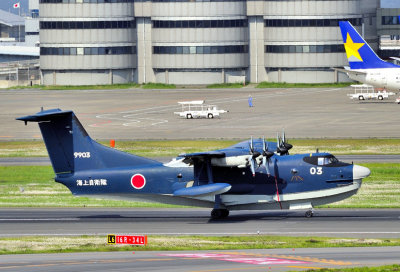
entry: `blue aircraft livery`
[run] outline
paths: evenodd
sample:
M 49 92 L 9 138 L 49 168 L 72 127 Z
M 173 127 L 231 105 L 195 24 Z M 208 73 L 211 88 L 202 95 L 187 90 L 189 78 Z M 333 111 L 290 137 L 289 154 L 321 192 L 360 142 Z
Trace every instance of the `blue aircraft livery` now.
M 26 122 L 38 122 L 55 174 L 55 181 L 65 185 L 74 195 L 137 201 L 145 201 L 206 207 L 212 208 L 211 217 L 215 219 L 227 217 L 232 210 L 305 209 L 308 217 L 313 215 L 313 206 L 335 202 L 349 197 L 357 192 L 361 185 L 363 179 L 371 173 L 368 168 L 338 161 L 331 153 L 313 153 L 289 155 L 289 151 L 293 146 L 286 141 L 285 133 L 277 137 L 277 142 L 268 142 L 263 139 L 247 140 L 224 149 L 180 155 L 167 164 L 130 154 L 106 147 L 92 140 L 73 112 L 53 109 L 43 111 L 16 119 Z
M 347 57 L 351 69 L 363 69 L 386 68 L 397 68 L 399 67 L 391 63 L 386 62 L 381 59 L 364 40 L 354 27 L 347 21 L 340 21 L 339 24 L 342 36 Z
M 339 25 L 348 61 L 350 67 L 338 68 L 332 68 L 338 71 L 344 72 L 352 79 L 377 88 L 381 88 L 385 90 L 400 91 L 400 67 L 392 63 L 382 60 L 372 49 L 351 24 L 349 21 L 340 21 Z M 399 58 L 392 57 L 392 59 L 400 60 Z

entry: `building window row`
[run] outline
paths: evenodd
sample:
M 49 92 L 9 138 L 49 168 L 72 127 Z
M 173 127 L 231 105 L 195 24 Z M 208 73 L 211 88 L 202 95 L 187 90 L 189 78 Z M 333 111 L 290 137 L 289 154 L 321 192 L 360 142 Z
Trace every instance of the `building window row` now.
M 136 0 L 40 0 L 40 3 L 122 3 L 133 2 Z M 247 0 L 152 0 L 152 2 L 230 2 L 245 1 Z
M 389 59 L 394 56 L 400 56 L 400 50 L 396 49 L 387 49 L 383 50 L 378 50 L 377 54 L 382 58 L 385 59 Z
M 40 3 L 68 3 L 89 3 L 123 3 L 134 2 L 134 0 L 40 0 Z
M 354 25 L 359 27 L 362 23 L 362 18 L 349 18 L 347 19 L 268 19 L 264 20 L 264 25 L 267 27 L 335 27 L 339 26 L 339 21 L 348 21 Z
M 287 71 L 296 71 L 303 72 L 307 71 L 316 72 L 332 72 L 332 68 L 330 67 L 266 67 L 266 71 L 268 72 Z
M 158 20 L 153 21 L 153 28 L 219 28 L 242 27 L 247 27 L 248 25 L 248 21 L 243 19 L 238 19 L 240 20 L 196 20 L 174 21 L 156 21 Z
M 130 28 L 136 28 L 136 23 L 134 19 L 130 21 L 44 21 L 40 22 L 40 29 L 109 29 Z
M 244 53 L 248 53 L 248 45 L 230 45 L 226 46 L 153 46 L 153 53 L 156 54 L 223 54 Z
M 248 0 L 152 0 L 152 2 L 235 2 L 242 1 L 244 2 Z
M 132 54 L 136 54 L 136 47 L 128 46 L 121 46 L 117 47 L 63 47 L 59 48 L 47 47 L 40 47 L 40 55 L 117 55 Z
M 266 45 L 265 48 L 265 53 L 338 53 L 345 52 L 345 50 L 343 44 L 333 44 L 329 45 Z
M 399 18 L 400 16 L 382 16 L 382 25 L 396 25 L 400 24 L 400 18 Z

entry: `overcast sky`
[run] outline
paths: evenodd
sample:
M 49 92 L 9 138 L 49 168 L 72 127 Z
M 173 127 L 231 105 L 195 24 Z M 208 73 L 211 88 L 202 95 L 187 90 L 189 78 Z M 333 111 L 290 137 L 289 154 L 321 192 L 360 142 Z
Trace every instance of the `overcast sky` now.
M 398 0 L 381 0 L 381 7 L 384 8 L 400 8 L 400 1 Z
M 28 0 L 0 0 L 0 9 L 2 9 L 6 11 L 10 11 L 11 13 L 18 14 L 18 9 L 14 9 L 13 6 L 16 3 L 20 2 L 21 8 L 21 15 L 28 12 Z

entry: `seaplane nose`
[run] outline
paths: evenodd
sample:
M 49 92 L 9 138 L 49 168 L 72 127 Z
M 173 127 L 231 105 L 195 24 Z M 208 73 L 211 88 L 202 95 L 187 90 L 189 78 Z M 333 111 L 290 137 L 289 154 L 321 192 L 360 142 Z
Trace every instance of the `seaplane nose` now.
M 353 165 L 353 179 L 361 179 L 365 178 L 369 176 L 371 172 L 369 168 L 357 165 Z

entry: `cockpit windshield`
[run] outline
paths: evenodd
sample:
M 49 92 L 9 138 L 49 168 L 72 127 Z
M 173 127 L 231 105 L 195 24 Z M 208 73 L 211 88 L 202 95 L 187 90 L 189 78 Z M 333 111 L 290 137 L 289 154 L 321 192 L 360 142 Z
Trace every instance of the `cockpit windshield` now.
M 310 164 L 320 166 L 335 167 L 347 165 L 349 164 L 341 162 L 334 156 L 332 155 L 324 155 L 322 156 L 308 156 L 303 158 L 303 161 Z
M 330 157 L 318 157 L 318 165 L 329 165 L 327 164 L 337 163 L 338 161 L 336 157 L 332 156 Z

